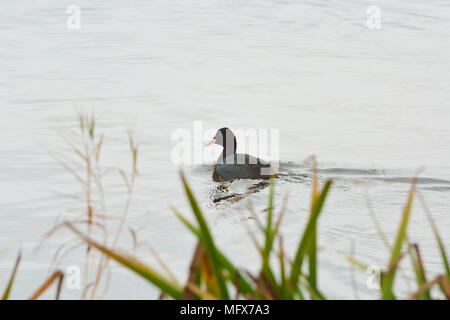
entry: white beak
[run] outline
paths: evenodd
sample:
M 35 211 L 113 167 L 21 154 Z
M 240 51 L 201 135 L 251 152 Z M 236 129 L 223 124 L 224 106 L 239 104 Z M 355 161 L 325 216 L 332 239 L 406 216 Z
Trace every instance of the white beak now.
M 216 142 L 216 138 L 214 138 L 210 140 L 205 146 L 206 147 L 207 147 L 215 143 Z

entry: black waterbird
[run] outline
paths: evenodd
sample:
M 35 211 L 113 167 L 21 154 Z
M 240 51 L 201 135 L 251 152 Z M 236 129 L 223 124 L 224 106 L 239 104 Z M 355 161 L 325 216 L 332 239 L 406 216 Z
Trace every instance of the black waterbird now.
M 231 181 L 241 179 L 269 179 L 273 171 L 270 163 L 248 154 L 236 153 L 237 145 L 237 140 L 233 132 L 228 128 L 224 127 L 224 128 L 219 129 L 214 137 L 207 145 L 217 144 L 223 147 L 223 151 L 215 163 L 213 175 L 213 180 L 217 182 Z

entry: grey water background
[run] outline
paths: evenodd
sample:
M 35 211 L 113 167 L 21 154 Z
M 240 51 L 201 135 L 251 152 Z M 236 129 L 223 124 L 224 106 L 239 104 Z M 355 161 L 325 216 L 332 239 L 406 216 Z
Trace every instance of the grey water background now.
M 171 161 L 171 134 L 178 128 L 192 129 L 193 121 L 202 121 L 204 128 L 275 128 L 280 130 L 280 158 L 283 172 L 300 179 L 278 179 L 276 187 L 277 209 L 285 193 L 289 193 L 288 208 L 282 228 L 286 249 L 292 254 L 307 217 L 311 190 L 310 167 L 302 161 L 314 153 L 321 167 L 320 180 L 333 176 L 336 180 L 320 222 L 320 286 L 329 298 L 354 298 L 350 266 L 338 252 L 349 253 L 353 242 L 356 256 L 368 264 L 383 265 L 388 260 L 387 252 L 371 221 L 365 195 L 367 189 L 376 215 L 392 244 L 409 188 L 408 179 L 421 167 L 425 168 L 419 188 L 435 218 L 446 244 L 450 248 L 450 127 L 450 4 L 446 1 L 268 1 L 49 1 L 2 0 L 0 4 L 0 266 L 0 287 L 5 286 L 18 249 L 23 247 L 23 259 L 12 295 L 16 299 L 27 298 L 51 272 L 54 253 L 59 244 L 76 240 L 67 232 L 58 233 L 36 252 L 35 247 L 57 219 L 70 218 L 84 210 L 81 202 L 63 197 L 60 193 L 79 194 L 80 189 L 69 174 L 54 161 L 49 153 L 66 147 L 57 132 L 63 128 L 77 129 L 76 110 L 94 110 L 99 117 L 99 130 L 108 136 L 103 157 L 106 166 L 130 166 L 126 133 L 132 127 L 140 146 L 139 179 L 128 223 L 139 230 L 137 256 L 154 264 L 147 245 L 155 249 L 180 280 L 184 280 L 195 240 L 169 210 L 169 203 L 190 217 L 175 165 Z M 256 271 L 260 261 L 245 229 L 256 229 L 246 208 L 250 200 L 262 219 L 268 196 L 267 189 L 236 203 L 212 205 L 212 164 L 187 166 L 186 173 L 206 213 L 218 243 L 236 264 Z M 443 269 L 436 245 L 420 203 L 416 200 L 409 232 L 410 240 L 419 243 L 427 269 L 434 274 Z M 106 298 L 158 298 L 158 292 L 130 272 L 115 266 Z M 108 203 L 111 214 L 120 215 L 124 189 L 117 177 L 112 177 L 108 184 Z M 366 287 L 368 274 L 355 270 L 359 298 L 376 298 L 379 293 Z M 373 4 L 380 6 L 382 30 L 367 29 L 367 7 Z M 81 9 L 81 30 L 67 30 L 68 5 L 78 5 Z M 60 266 L 83 265 L 84 251 L 70 252 Z M 64 286 L 63 299 L 78 298 L 81 292 Z M 131 238 L 124 232 L 120 246 L 130 248 Z M 413 278 L 406 265 L 405 277 Z M 52 299 L 53 291 L 44 296 Z

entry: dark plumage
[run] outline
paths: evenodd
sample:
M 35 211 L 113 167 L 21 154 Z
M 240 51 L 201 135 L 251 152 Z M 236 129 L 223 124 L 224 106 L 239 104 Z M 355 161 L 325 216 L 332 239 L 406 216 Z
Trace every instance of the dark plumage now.
M 236 137 L 230 129 L 226 128 L 220 128 L 217 132 L 214 138 L 210 142 L 210 144 L 214 143 L 223 146 L 224 149 L 215 164 L 213 175 L 213 180 L 217 182 L 237 180 L 240 179 L 270 179 L 270 163 L 250 155 L 244 154 L 236 153 L 237 145 Z

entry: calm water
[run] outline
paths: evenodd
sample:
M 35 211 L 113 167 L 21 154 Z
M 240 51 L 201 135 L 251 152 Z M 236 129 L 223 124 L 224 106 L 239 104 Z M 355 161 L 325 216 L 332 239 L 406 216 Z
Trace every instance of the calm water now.
M 139 246 L 136 255 L 153 263 L 147 246 L 153 247 L 179 278 L 183 281 L 195 240 L 177 220 L 168 208 L 171 203 L 189 216 L 189 211 L 179 183 L 176 166 L 170 161 L 172 131 L 181 128 L 192 130 L 194 120 L 202 121 L 204 128 L 279 128 L 281 169 L 293 178 L 277 181 L 278 208 L 284 194 L 289 191 L 289 204 L 282 229 L 286 246 L 292 253 L 307 216 L 311 186 L 310 169 L 302 160 L 313 154 L 319 158 L 321 180 L 333 176 L 336 181 L 320 222 L 320 285 L 330 298 L 354 298 L 349 265 L 337 252 L 349 253 L 353 241 L 356 256 L 368 264 L 386 264 L 387 253 L 371 221 L 364 193 L 368 188 L 373 208 L 392 244 L 409 187 L 406 178 L 413 176 L 417 168 L 425 167 L 419 187 L 434 215 L 446 244 L 450 249 L 450 126 L 450 6 L 448 1 L 375 1 L 381 9 L 382 30 L 369 30 L 366 26 L 368 1 L 244 1 L 94 1 L 76 1 L 81 8 L 81 30 L 67 30 L 66 25 L 68 1 L 3 0 L 0 4 L 0 178 L 0 287 L 5 284 L 18 248 L 23 247 L 24 256 L 12 298 L 27 298 L 52 270 L 52 258 L 58 246 L 72 239 L 70 233 L 58 233 L 36 252 L 35 247 L 57 219 L 70 218 L 84 211 L 79 201 L 65 198 L 59 193 L 79 194 L 79 188 L 70 175 L 55 162 L 49 154 L 66 147 L 57 133 L 63 128 L 77 128 L 76 111 L 94 111 L 99 117 L 99 130 L 108 135 L 103 158 L 105 166 L 129 166 L 126 132 L 132 128 L 140 145 L 140 176 L 128 223 L 138 231 Z M 236 203 L 212 204 L 211 195 L 215 186 L 211 178 L 211 164 L 186 167 L 187 175 L 206 212 L 219 244 L 237 264 L 255 271 L 260 265 L 245 228 L 256 229 L 245 208 L 250 200 L 262 218 L 267 201 L 267 189 Z M 428 270 L 433 273 L 442 269 L 435 243 L 421 206 L 416 202 L 409 237 L 420 245 Z M 158 292 L 126 270 L 115 267 L 107 298 L 157 298 Z M 120 216 L 124 190 L 116 176 L 108 180 L 108 211 Z M 357 271 L 359 297 L 375 298 L 379 292 L 366 288 L 367 274 Z M 83 250 L 75 250 L 64 259 L 61 266 L 82 265 Z M 78 298 L 81 291 L 64 288 L 63 298 Z M 124 234 L 120 246 L 130 248 L 131 236 Z

